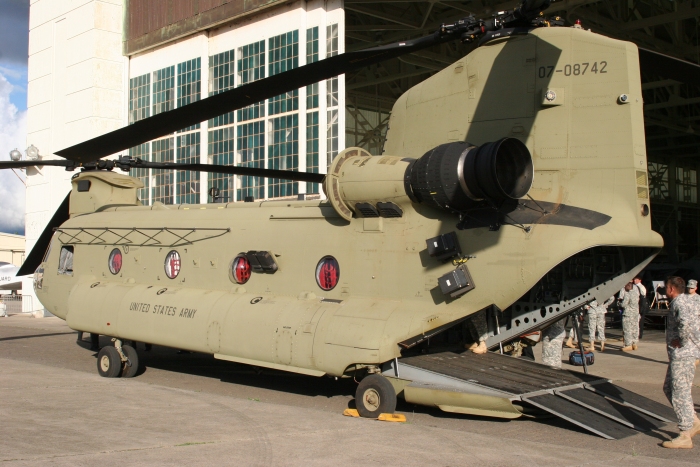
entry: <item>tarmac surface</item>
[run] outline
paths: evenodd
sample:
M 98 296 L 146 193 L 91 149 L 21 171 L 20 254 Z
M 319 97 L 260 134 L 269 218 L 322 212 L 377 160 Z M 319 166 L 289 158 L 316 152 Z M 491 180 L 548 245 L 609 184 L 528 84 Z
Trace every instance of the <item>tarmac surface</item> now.
M 604 440 L 556 418 L 522 418 L 511 421 L 456 415 L 400 402 L 397 411 L 406 415 L 408 423 L 390 423 L 342 416 L 342 411 L 353 404 L 355 381 L 301 376 L 219 361 L 208 355 L 180 353 L 173 349 L 154 346 L 151 352 L 138 351 L 146 370 L 134 379 L 102 379 L 96 372 L 96 353 L 89 350 L 88 335 L 82 345 L 76 344 L 76 333 L 58 318 L 33 319 L 22 314 L 0 319 L 0 465 L 208 465 L 306 465 L 497 466 L 513 465 L 546 466 L 604 465 L 609 466 L 697 466 L 700 462 L 700 437 L 695 439 L 697 447 L 691 450 L 667 450 L 658 445 L 677 434 L 677 427 L 669 424 L 657 431 L 614 441 Z M 638 353 L 620 353 L 619 330 L 610 330 L 607 351 L 597 354 L 591 373 L 613 379 L 616 384 L 668 405 L 661 388 L 667 365 L 663 331 L 646 331 Z M 700 378 L 697 374 L 693 391 L 696 407 L 700 410 Z M 102 338 L 101 345 L 108 345 L 108 338 Z

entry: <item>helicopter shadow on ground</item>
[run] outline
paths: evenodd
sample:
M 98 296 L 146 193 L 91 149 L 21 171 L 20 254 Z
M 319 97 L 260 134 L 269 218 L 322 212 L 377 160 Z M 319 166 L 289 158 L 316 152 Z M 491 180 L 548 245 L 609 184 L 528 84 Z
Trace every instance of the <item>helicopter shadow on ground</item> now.
M 154 345 L 150 351 L 144 351 L 143 344 L 139 343 L 137 347 L 141 367 L 136 376 L 147 373 L 149 368 L 207 378 L 217 379 L 224 383 L 228 383 L 250 387 L 314 397 L 354 396 L 356 385 L 352 378 L 338 379 L 308 376 L 214 359 L 211 355 L 194 352 L 186 352 L 178 353 L 177 349 L 158 346 Z M 101 339 L 100 346 L 109 345 L 107 339 Z M 85 341 L 83 347 L 89 348 L 89 343 Z

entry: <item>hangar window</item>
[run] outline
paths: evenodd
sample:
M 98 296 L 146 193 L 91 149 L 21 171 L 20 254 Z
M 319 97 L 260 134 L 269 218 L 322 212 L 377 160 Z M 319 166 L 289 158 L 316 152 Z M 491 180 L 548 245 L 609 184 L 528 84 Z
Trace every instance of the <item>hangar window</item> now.
M 268 143 L 268 168 L 279 170 L 298 170 L 299 161 L 298 152 L 298 114 L 294 114 L 276 118 L 270 120 L 269 134 Z M 293 181 L 277 179 L 268 179 L 268 196 L 271 198 L 295 195 L 298 193 L 298 183 Z
M 149 73 L 130 79 L 129 102 L 129 122 L 130 124 L 150 116 L 150 75 Z
M 676 168 L 677 176 L 676 181 L 677 197 L 679 201 L 689 203 L 697 203 L 697 170 L 678 167 Z
M 170 66 L 153 72 L 153 115 L 174 109 L 174 95 L 175 77 L 174 66 Z
M 329 57 L 333 56 L 338 55 L 339 51 L 339 36 L 338 23 L 327 26 L 326 47 L 326 56 Z
M 152 202 L 160 201 L 164 204 L 173 204 L 174 200 L 174 171 L 162 169 L 152 169 Z M 152 141 L 152 160 L 155 162 L 174 162 L 174 141 L 172 137 Z
M 235 153 L 235 127 L 229 127 L 210 130 L 208 136 L 208 154 L 210 159 L 210 163 L 218 165 L 233 165 Z M 210 173 L 208 177 L 209 190 L 215 187 L 218 191 L 216 198 L 212 197 L 212 202 L 216 202 L 225 203 L 234 201 L 234 190 L 233 175 L 224 174 Z
M 59 259 L 58 274 L 73 275 L 73 266 L 74 246 L 62 246 Z
M 237 144 L 236 161 L 238 166 L 248 167 L 263 168 L 265 161 L 265 142 L 264 121 L 258 121 L 237 126 Z M 264 198 L 264 191 L 265 185 L 262 177 L 248 176 L 238 176 L 237 200 L 242 200 L 251 195 L 254 199 L 259 199 Z
M 200 190 L 200 172 L 196 171 L 191 171 L 177 170 L 177 203 L 199 204 L 200 200 L 199 196 Z M 200 155 L 200 132 L 195 132 L 176 137 L 177 149 L 177 163 L 194 164 L 199 163 Z
M 209 57 L 209 97 L 228 90 L 234 88 L 235 64 L 234 56 L 235 56 L 234 50 L 230 50 Z M 232 111 L 209 120 L 209 128 L 230 124 L 234 124 L 234 112 Z
M 296 30 L 273 37 L 268 40 L 268 63 L 269 77 L 298 67 L 298 59 L 299 55 L 298 46 L 298 31 Z M 269 99 L 268 106 L 269 115 L 273 115 L 293 111 L 298 109 L 298 90 L 296 89 Z
M 181 107 L 200 100 L 201 94 L 201 57 L 196 58 L 177 64 L 177 107 Z M 179 131 L 184 132 L 201 128 L 199 123 L 198 123 Z
M 339 102 L 339 84 L 338 77 L 333 77 L 326 81 L 327 124 L 326 133 L 327 155 L 326 162 L 328 168 L 338 153 L 339 139 L 339 114 L 338 110 Z M 338 24 L 327 25 L 326 46 L 326 58 L 338 55 L 339 51 L 339 35 Z
M 150 182 L 149 169 L 139 168 L 134 169 L 130 170 L 130 175 L 140 180 L 144 185 L 144 187 L 137 190 L 138 199 L 141 201 L 143 205 L 150 205 Z M 150 161 L 150 143 L 147 142 L 129 149 L 129 156 L 133 158 L 139 158 L 145 161 Z
M 306 63 L 309 64 L 319 61 L 319 27 L 308 28 L 306 34 Z M 308 85 L 306 89 L 307 101 L 307 109 L 318 108 L 319 104 L 318 91 L 318 82 L 311 85 Z
M 238 48 L 237 54 L 238 58 L 237 63 L 238 85 L 247 84 L 265 78 L 265 41 L 260 41 Z M 243 108 L 237 111 L 237 117 L 239 122 L 264 117 L 265 113 L 264 101 Z
M 327 166 L 329 169 L 333 159 L 338 155 L 339 139 L 338 108 L 327 110 L 326 138 L 327 140 Z
M 307 113 L 306 126 L 306 172 L 319 173 L 319 111 Z M 319 193 L 319 184 L 307 182 L 307 186 L 306 193 L 313 194 Z
M 650 191 L 650 195 L 651 199 L 666 200 L 670 199 L 669 189 L 668 164 L 666 164 L 655 162 L 649 162 L 648 165 L 649 187 Z

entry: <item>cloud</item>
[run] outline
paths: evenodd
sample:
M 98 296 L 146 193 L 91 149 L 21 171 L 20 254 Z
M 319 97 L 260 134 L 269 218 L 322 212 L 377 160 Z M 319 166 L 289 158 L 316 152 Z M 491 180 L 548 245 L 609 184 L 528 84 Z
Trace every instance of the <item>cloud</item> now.
M 23 152 L 26 142 L 26 111 L 18 111 L 17 107 L 9 101 L 13 87 L 1 72 L 0 74 L 0 160 L 9 160 L 9 152 L 16 147 Z M 22 182 L 17 178 L 18 173 L 23 179 L 24 175 L 20 170 L 15 173 L 11 170 L 0 170 L 0 231 L 4 232 L 24 234 L 25 188 Z

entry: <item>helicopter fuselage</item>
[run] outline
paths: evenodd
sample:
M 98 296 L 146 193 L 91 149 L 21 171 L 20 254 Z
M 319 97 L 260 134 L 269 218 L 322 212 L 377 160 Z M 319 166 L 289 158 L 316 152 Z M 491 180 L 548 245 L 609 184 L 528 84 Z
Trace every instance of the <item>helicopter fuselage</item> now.
M 640 77 L 635 46 L 575 28 L 539 28 L 526 35 L 500 39 L 487 44 L 406 93 L 393 108 L 384 156 L 371 157 L 357 148 L 346 150 L 330 169 L 326 187 L 330 200 L 141 206 L 136 197 L 139 180 L 113 173 L 83 172 L 73 179 L 71 218 L 58 229 L 36 282 L 36 294 L 49 311 L 66 320 L 71 328 L 127 339 L 213 354 L 218 358 L 308 374 L 341 376 L 357 366 L 378 365 L 400 356 L 399 342 L 463 318 L 492 305 L 504 310 L 528 292 L 554 267 L 579 252 L 598 246 L 621 246 L 658 251 L 664 243 L 650 224 Z M 541 209 L 526 225 L 506 212 L 497 226 L 469 223 L 470 211 L 459 214 L 416 199 L 404 180 L 411 163 L 432 148 L 451 141 L 479 145 L 506 137 L 522 140 L 532 155 L 535 176 L 528 194 L 534 204 L 523 203 L 517 209 Z M 429 256 L 426 240 L 454 231 L 472 277 L 476 288 L 456 298 L 442 293 L 437 279 L 455 269 L 454 263 Z M 246 283 L 238 283 L 231 268 L 239 255 L 250 251 L 269 252 L 277 268 L 253 272 Z M 320 260 L 331 255 L 337 262 L 339 278 L 332 290 L 323 290 L 315 277 Z M 399 208 L 400 216 L 363 217 L 357 205 L 363 202 L 373 206 L 386 201 Z M 178 254 L 177 274 L 170 279 L 166 259 L 173 250 Z M 110 272 L 110 255 L 117 248 L 122 260 L 118 273 Z M 67 253 L 73 258 L 71 271 L 64 268 Z M 578 209 L 564 219 L 564 207 Z M 590 216 L 605 220 L 588 223 Z

